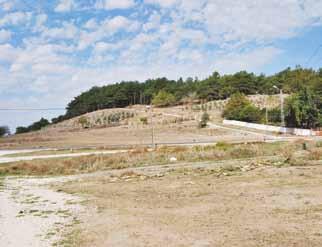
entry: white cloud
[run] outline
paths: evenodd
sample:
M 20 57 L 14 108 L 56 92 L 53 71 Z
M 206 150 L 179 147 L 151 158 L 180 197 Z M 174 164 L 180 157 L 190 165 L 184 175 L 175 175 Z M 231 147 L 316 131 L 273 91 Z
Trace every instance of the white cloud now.
M 45 28 L 45 23 L 47 22 L 48 18 L 49 17 L 45 14 L 40 14 L 35 17 L 35 23 L 33 29 L 36 32 L 40 32 L 44 30 Z
M 42 37 L 54 39 L 64 40 L 68 40 L 75 39 L 79 32 L 78 28 L 72 23 L 64 22 L 61 27 L 46 29 L 42 32 Z
M 136 28 L 138 28 L 138 24 L 139 25 L 137 21 L 133 21 L 123 16 L 117 16 L 111 19 L 106 19 L 102 24 L 105 30 L 109 32 L 116 32 L 123 29 L 123 30 L 130 31 L 135 31 Z
M 67 12 L 72 10 L 72 9 L 75 5 L 74 1 L 72 0 L 60 0 L 58 4 L 55 9 L 56 12 Z
M 1 0 L 0 3 L 0 9 L 4 10 L 5 11 L 9 11 L 13 9 L 15 2 L 15 0 Z
M 278 40 L 285 40 L 303 34 L 302 30 L 317 26 L 322 26 L 322 0 L 277 0 L 265 1 L 243 0 L 107 0 L 98 1 L 57 0 L 54 10 L 58 12 L 70 12 L 67 16 L 45 11 L 34 13 L 15 11 L 15 5 L 7 5 L 7 12 L 3 12 L 0 21 L 0 96 L 7 97 L 8 92 L 21 93 L 25 90 L 29 97 L 10 101 L 16 106 L 26 104 L 31 106 L 56 104 L 64 105 L 74 96 L 94 85 L 124 80 L 141 80 L 161 76 L 166 76 L 172 79 L 191 76 L 205 77 L 215 70 L 225 73 L 229 73 L 244 69 L 256 72 L 262 72 L 265 65 L 272 63 L 284 53 L 270 44 L 276 44 Z M 14 1 L 0 0 L 0 8 L 4 9 L 4 3 L 9 3 Z M 98 11 L 93 8 L 100 8 L 108 11 Z M 109 11 L 114 9 L 123 9 L 123 11 Z M 1 104 L 6 100 L 0 99 Z M 116 16 L 120 13 L 124 16 Z M 83 10 L 87 11 L 80 15 Z M 77 13 L 72 11 L 77 9 Z
M 135 1 L 133 0 L 98 0 L 96 3 L 96 8 L 101 9 L 105 9 L 109 10 L 116 9 L 127 9 L 132 7 L 135 6 Z
M 31 19 L 32 15 L 30 12 L 13 12 L 5 15 L 0 19 L 0 26 L 13 25 L 13 26 L 18 25 L 24 25 L 28 24 Z
M 111 19 L 109 17 L 98 24 L 89 31 L 81 31 L 78 44 L 78 49 L 81 50 L 88 48 L 89 46 L 93 46 L 96 42 L 100 41 L 105 38 L 113 36 L 116 33 L 120 31 L 129 32 L 133 32 L 137 30 L 140 26 L 139 22 L 138 21 L 134 21 L 122 16 L 116 16 Z
M 154 13 L 150 15 L 149 19 L 143 26 L 144 31 L 148 31 L 152 29 L 156 29 L 160 27 L 161 17 L 161 15 L 155 12 Z
M 162 7 L 166 7 L 166 8 L 170 7 L 179 2 L 178 0 L 144 0 L 145 3 L 148 4 L 160 5 Z
M 97 23 L 96 19 L 93 18 L 89 20 L 85 23 L 84 28 L 89 29 L 96 29 L 98 27 L 98 23 Z
M 7 62 L 11 63 L 12 62 L 15 60 L 19 53 L 19 49 L 18 49 L 14 47 L 10 44 L 4 44 L 0 45 L 0 61 Z
M 7 30 L 1 29 L 0 30 L 0 43 L 4 43 L 9 41 L 11 39 L 12 33 L 12 32 Z
M 123 42 L 115 43 L 99 42 L 95 44 L 94 48 L 94 52 L 97 53 L 102 53 L 108 51 L 114 51 L 119 49 L 124 45 Z

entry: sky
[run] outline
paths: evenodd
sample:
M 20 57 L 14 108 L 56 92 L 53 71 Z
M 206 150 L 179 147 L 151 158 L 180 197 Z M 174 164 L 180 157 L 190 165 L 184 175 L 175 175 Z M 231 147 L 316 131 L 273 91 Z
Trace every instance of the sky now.
M 0 108 L 64 108 L 68 102 L 80 93 L 92 87 L 128 80 L 144 80 L 163 76 L 173 79 L 192 77 L 205 78 L 215 70 L 223 74 L 246 70 L 257 73 L 273 74 L 287 67 L 301 66 L 316 68 L 322 67 L 322 49 L 318 51 L 313 59 L 307 61 L 322 43 L 322 0 L 161 0 L 0 0 Z M 29 124 L 43 117 L 51 119 L 65 111 L 0 111 L 0 125 L 9 125 L 13 131 L 16 126 Z

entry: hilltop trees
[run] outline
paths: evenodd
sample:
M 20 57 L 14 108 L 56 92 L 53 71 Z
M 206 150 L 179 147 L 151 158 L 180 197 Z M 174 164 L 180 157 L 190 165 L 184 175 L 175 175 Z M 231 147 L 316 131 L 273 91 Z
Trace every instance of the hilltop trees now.
M 21 126 L 16 128 L 16 134 L 27 133 L 32 131 L 36 131 L 42 129 L 44 127 L 48 126 L 50 123 L 47 119 L 41 118 L 39 121 L 35 122 L 27 127 L 21 127 Z
M 141 83 L 137 81 L 131 81 L 108 85 L 100 87 L 94 87 L 76 97 L 68 104 L 66 114 L 52 120 L 55 123 L 90 112 L 102 109 L 120 107 L 124 107 L 137 104 L 151 104 L 153 99 L 161 92 L 160 96 L 167 96 L 172 95 L 171 100 L 175 99 L 176 103 L 194 93 L 200 100 L 212 100 L 225 99 L 236 93 L 242 93 L 247 95 L 259 93 L 260 94 L 275 94 L 277 90 L 272 87 L 275 85 L 283 89 L 284 92 L 289 94 L 298 92 L 305 87 L 307 87 L 315 91 L 319 91 L 322 96 L 322 70 L 317 71 L 310 69 L 305 69 L 298 66 L 294 69 L 288 68 L 272 76 L 258 75 L 244 71 L 229 75 L 220 75 L 217 71 L 204 80 L 189 78 L 185 80 L 181 78 L 176 81 L 165 78 L 150 79 Z
M 0 137 L 2 137 L 6 135 L 9 135 L 10 134 L 10 130 L 8 126 L 0 126 Z
M 297 94 L 306 87 L 311 91 L 315 107 L 319 111 L 317 125 L 315 121 L 316 116 L 312 113 L 309 121 L 314 121 L 313 124 L 298 123 L 297 112 L 301 110 L 289 107 L 289 125 L 301 126 L 322 126 L 322 69 L 317 71 L 310 69 L 305 69 L 298 66 L 294 69 L 288 68 L 274 75 L 268 76 L 262 74 L 258 75 L 246 71 L 242 71 L 228 75 L 221 75 L 216 71 L 210 76 L 202 81 L 197 78 L 191 78 L 174 80 L 170 80 L 164 77 L 155 79 L 149 79 L 144 82 L 132 81 L 111 84 L 100 87 L 94 87 L 74 98 L 67 106 L 65 114 L 52 119 L 52 123 L 56 123 L 94 111 L 102 109 L 124 107 L 137 104 L 154 104 L 160 106 L 164 106 L 176 104 L 183 102 L 199 100 L 206 101 L 224 99 L 228 98 L 236 94 L 243 94 L 247 95 L 256 94 L 276 94 L 276 90 L 273 86 L 281 87 L 284 93 L 291 94 Z M 241 120 L 254 122 L 261 120 L 261 115 L 258 109 L 245 101 L 239 96 L 242 100 L 243 106 L 241 106 L 243 111 L 237 111 L 232 108 L 233 115 Z M 39 129 L 37 125 L 33 127 L 20 127 L 17 129 L 18 133 L 26 132 Z M 299 96 L 295 96 L 289 104 L 298 104 Z M 273 122 L 279 121 L 276 109 L 273 118 Z M 225 114 L 227 118 L 233 118 L 226 110 Z M 49 124 L 42 121 L 41 127 Z

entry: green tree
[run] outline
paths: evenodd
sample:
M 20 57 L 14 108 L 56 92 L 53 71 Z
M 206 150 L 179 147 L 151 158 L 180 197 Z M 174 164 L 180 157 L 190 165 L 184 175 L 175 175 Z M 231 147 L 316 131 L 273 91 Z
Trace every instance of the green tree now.
M 36 131 L 42 129 L 44 127 L 48 126 L 50 123 L 47 119 L 43 118 L 42 117 L 39 121 L 35 122 L 27 127 L 24 127 L 20 126 L 16 128 L 16 134 L 27 133 L 32 131 Z
M 176 100 L 173 94 L 167 92 L 163 90 L 162 90 L 156 95 L 155 95 L 152 101 L 152 104 L 156 106 L 163 107 L 173 105 L 176 101 Z
M 263 117 L 262 111 L 251 103 L 244 94 L 239 93 L 235 93 L 229 100 L 224 109 L 223 113 L 223 117 L 230 120 L 234 120 L 250 122 L 257 123 L 261 121 Z
M 286 104 L 286 108 L 285 119 L 287 127 L 309 128 L 315 128 L 319 126 L 321 117 L 313 94 L 307 88 L 303 88 L 299 93 L 294 94 L 287 100 Z
M 0 137 L 2 137 L 6 135 L 9 135 L 10 134 L 10 130 L 8 126 L 0 126 Z
M 14 133 L 19 134 L 30 132 L 29 131 L 27 127 L 26 127 L 20 126 L 16 128 L 16 132 Z
M 67 119 L 82 115 L 86 113 L 102 109 L 121 107 L 125 107 L 135 104 L 151 104 L 154 96 L 159 94 L 160 90 L 166 92 L 175 96 L 171 100 L 171 104 L 179 102 L 189 95 L 194 94 L 201 100 L 209 101 L 212 100 L 225 99 L 230 97 L 236 93 L 243 93 L 247 95 L 259 93 L 262 94 L 275 94 L 277 93 L 273 86 L 281 87 L 284 93 L 297 93 L 305 87 L 310 88 L 318 97 L 314 98 L 319 101 L 318 108 L 322 115 L 322 96 L 321 92 L 322 78 L 322 69 L 319 70 L 305 69 L 298 66 L 294 69 L 288 68 L 269 77 L 263 74 L 257 75 L 245 71 L 241 71 L 234 74 L 220 75 L 217 71 L 204 80 L 189 78 L 185 80 L 181 78 L 177 81 L 164 78 L 149 79 L 143 82 L 133 81 L 122 82 L 114 84 L 110 82 L 106 85 L 101 87 L 94 87 L 74 98 L 68 105 L 66 114 L 57 118 L 52 119 L 52 123 L 57 123 Z

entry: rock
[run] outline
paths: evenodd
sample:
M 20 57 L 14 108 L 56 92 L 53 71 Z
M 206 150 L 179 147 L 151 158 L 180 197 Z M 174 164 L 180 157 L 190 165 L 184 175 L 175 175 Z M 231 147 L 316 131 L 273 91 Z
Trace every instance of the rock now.
M 164 174 L 156 174 L 155 177 L 164 177 Z
M 140 176 L 140 180 L 146 180 L 147 178 L 147 176 Z
M 188 181 L 183 183 L 186 185 L 194 185 L 195 183 L 191 181 Z
M 170 160 L 170 162 L 176 162 L 177 160 L 177 158 L 175 157 L 171 157 Z
M 119 178 L 115 177 L 111 179 L 110 182 L 115 182 L 119 180 L 117 179 Z

